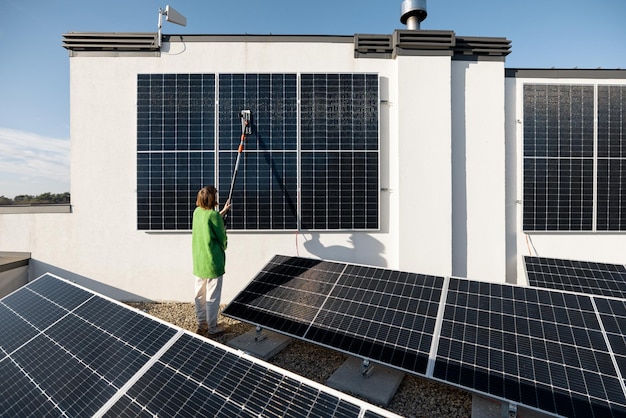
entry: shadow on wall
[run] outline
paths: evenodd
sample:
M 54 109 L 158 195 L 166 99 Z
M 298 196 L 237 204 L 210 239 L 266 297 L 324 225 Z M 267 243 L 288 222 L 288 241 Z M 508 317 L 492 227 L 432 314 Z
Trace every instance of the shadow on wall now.
M 145 302 L 153 302 L 151 300 L 141 296 L 103 283 L 69 271 L 44 262 L 39 261 L 35 259 L 31 259 L 29 269 L 29 282 L 47 273 L 50 273 L 98 293 L 119 301 L 127 302 L 128 301 L 136 302 L 140 301 Z
M 308 252 L 326 261 L 334 261 L 361 264 L 382 267 L 387 267 L 387 260 L 382 256 L 384 249 L 384 245 L 369 234 L 352 234 L 348 240 L 349 246 L 335 245 L 325 246 L 320 239 L 320 233 L 311 233 L 309 239 L 305 234 L 305 241 L 303 245 Z

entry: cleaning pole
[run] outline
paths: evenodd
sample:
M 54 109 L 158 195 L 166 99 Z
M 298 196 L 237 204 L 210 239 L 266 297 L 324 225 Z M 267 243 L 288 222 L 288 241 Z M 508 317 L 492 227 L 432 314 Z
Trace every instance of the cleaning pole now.
M 241 122 L 241 134 L 240 141 L 238 149 L 237 157 L 231 182 L 230 188 L 228 196 L 226 203 L 232 203 L 232 196 L 238 172 L 240 161 L 241 156 L 244 150 L 244 145 L 246 137 L 251 134 L 252 130 L 251 123 L 251 114 L 250 110 L 242 110 L 239 115 Z M 228 211 L 224 216 L 224 220 L 225 224 L 228 217 Z

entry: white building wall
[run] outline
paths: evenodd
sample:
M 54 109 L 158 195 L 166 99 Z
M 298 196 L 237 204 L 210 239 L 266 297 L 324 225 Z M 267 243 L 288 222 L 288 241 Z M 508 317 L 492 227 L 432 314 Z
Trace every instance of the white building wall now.
M 375 72 L 388 79 L 394 79 L 392 60 L 378 59 L 354 59 L 353 43 L 272 43 L 191 42 L 164 44 L 161 57 L 131 57 L 83 56 L 70 58 L 72 214 L 21 214 L 0 215 L 0 250 L 15 251 L 26 249 L 32 253 L 31 278 L 53 271 L 117 299 L 138 299 L 190 301 L 192 296 L 191 237 L 190 232 L 154 232 L 138 231 L 136 225 L 136 82 L 138 73 L 321 72 Z M 258 271 L 275 254 L 295 255 L 391 267 L 398 267 L 387 256 L 396 252 L 389 250 L 390 234 L 388 222 L 382 222 L 384 226 L 379 233 L 303 233 L 287 232 L 253 233 L 230 231 L 223 301 L 228 302 Z M 388 184 L 396 181 L 389 172 L 387 162 L 383 161 L 381 180 Z M 381 219 L 388 219 L 389 197 L 381 194 Z M 388 152 L 390 144 L 380 145 Z M 389 140 L 386 130 L 381 136 Z
M 516 82 L 514 78 L 506 78 L 504 83 L 505 89 L 505 135 L 506 139 L 505 146 L 505 210 L 506 226 L 505 233 L 506 237 L 505 241 L 506 251 L 506 282 L 513 283 L 517 283 L 523 279 L 518 280 L 518 257 L 517 238 L 519 234 L 521 221 L 519 209 L 518 188 L 521 184 L 521 180 L 522 175 L 520 166 L 521 160 L 518 161 L 518 153 L 522 150 L 518 146 L 518 139 L 522 134 L 521 123 L 517 118 L 516 110 L 515 87 Z M 520 278 L 525 277 L 522 274 Z
M 499 282 L 505 281 L 506 274 L 505 239 L 505 143 L 504 120 L 504 63 L 493 61 L 454 61 L 452 66 L 453 150 L 453 211 L 452 215 L 453 235 L 453 274 L 457 276 Z
M 72 214 L 0 214 L 0 251 L 26 251 L 32 253 L 31 279 L 50 271 L 120 300 L 145 300 L 192 301 L 191 232 L 138 232 L 136 224 L 136 117 L 137 73 L 174 73 L 371 72 L 380 74 L 380 130 L 381 228 L 379 232 L 332 233 L 252 232 L 230 231 L 223 301 L 227 304 L 275 254 L 295 255 L 379 266 L 428 274 L 445 275 L 453 274 L 453 174 L 452 152 L 453 122 L 455 143 L 463 143 L 467 134 L 465 187 L 467 196 L 464 210 L 467 216 L 464 266 L 469 277 L 503 281 L 504 228 L 502 203 L 503 187 L 497 176 L 503 172 L 502 115 L 503 63 L 454 64 L 450 56 L 399 56 L 392 59 L 354 58 L 354 43 L 329 42 L 177 42 L 163 45 L 161 57 L 72 56 L 70 60 Z M 452 103 L 462 95 L 465 105 L 460 110 Z M 494 163 L 484 172 L 484 153 Z M 489 203 L 489 213 L 484 212 L 485 198 Z
M 451 114 L 451 58 L 447 56 L 401 56 L 396 59 L 397 64 L 398 152 L 398 166 L 391 168 L 398 172 L 398 204 L 397 208 L 399 269 L 427 274 L 451 275 Z M 393 210 L 390 216 L 396 216 Z

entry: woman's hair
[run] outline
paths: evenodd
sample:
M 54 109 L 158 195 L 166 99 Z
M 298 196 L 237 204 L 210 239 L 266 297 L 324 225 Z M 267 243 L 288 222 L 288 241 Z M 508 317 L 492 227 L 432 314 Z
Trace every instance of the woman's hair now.
M 213 186 L 206 186 L 199 190 L 197 195 L 196 206 L 200 207 L 204 209 L 215 209 L 218 203 L 217 196 L 217 189 Z

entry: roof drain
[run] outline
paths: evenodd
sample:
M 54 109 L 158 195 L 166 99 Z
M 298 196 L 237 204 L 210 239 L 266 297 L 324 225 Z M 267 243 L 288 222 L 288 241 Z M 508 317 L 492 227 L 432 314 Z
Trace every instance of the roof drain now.
M 401 17 L 400 19 L 401 23 L 406 25 L 408 30 L 420 30 L 420 24 L 427 16 L 426 4 L 426 0 L 403 0 L 401 7 Z

